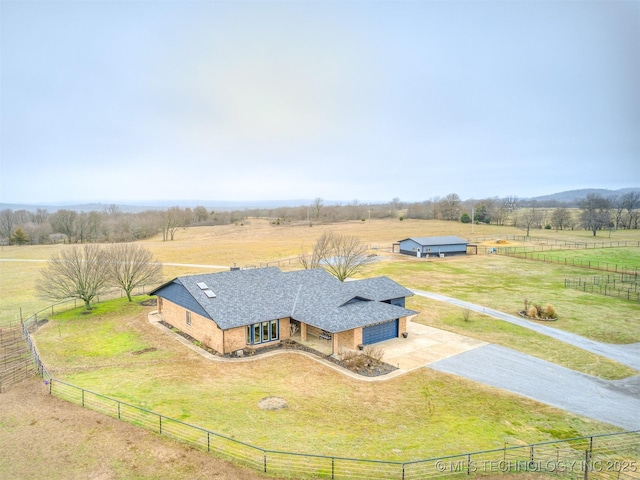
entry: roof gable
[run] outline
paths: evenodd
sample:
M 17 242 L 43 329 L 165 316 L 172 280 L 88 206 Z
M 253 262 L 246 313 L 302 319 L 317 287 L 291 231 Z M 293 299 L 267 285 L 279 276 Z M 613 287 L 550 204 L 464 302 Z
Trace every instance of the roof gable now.
M 344 303 L 339 306 L 343 306 L 355 303 L 362 302 L 367 302 L 372 300 L 370 299 L 359 296 L 355 296 L 353 297 L 352 297 Z
M 457 236 L 437 236 L 433 237 L 412 237 L 404 239 L 399 241 L 399 243 L 411 240 L 417 243 L 422 246 L 454 245 L 458 245 L 462 244 L 467 245 L 469 242 Z

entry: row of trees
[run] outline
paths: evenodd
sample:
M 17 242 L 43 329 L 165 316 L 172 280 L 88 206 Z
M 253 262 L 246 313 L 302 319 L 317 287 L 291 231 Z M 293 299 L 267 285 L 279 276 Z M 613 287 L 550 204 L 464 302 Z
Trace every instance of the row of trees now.
M 575 215 L 574 206 L 562 205 L 551 206 L 533 201 L 523 201 L 514 196 L 464 201 L 455 193 L 421 202 L 406 203 L 395 197 L 389 203 L 367 204 L 355 200 L 347 204 L 327 205 L 322 198 L 316 198 L 308 205 L 267 209 L 249 209 L 229 211 L 212 211 L 203 206 L 192 208 L 171 207 L 165 210 L 150 210 L 133 213 L 124 213 L 114 204 L 100 211 L 80 212 L 64 209 L 51 213 L 41 208 L 35 211 L 5 209 L 0 211 L 0 242 L 15 244 L 117 242 L 125 242 L 147 238 L 160 233 L 165 241 L 173 240 L 177 232 L 190 226 L 240 223 L 248 217 L 269 218 L 275 223 L 304 222 L 311 224 L 390 218 L 435 219 L 451 221 L 473 221 L 480 223 L 515 226 L 528 230 L 550 226 L 557 229 L 583 228 L 594 232 L 604 228 L 616 228 L 637 229 L 640 219 L 640 192 L 632 192 L 616 197 L 606 198 L 592 193 L 577 203 L 579 215 Z
M 121 288 L 126 293 L 128 300 L 132 302 L 132 293 L 135 288 L 159 283 L 162 279 L 162 265 L 153 258 L 151 251 L 136 244 L 124 243 L 103 247 L 93 244 L 67 247 L 57 254 L 51 257 L 47 266 L 42 272 L 42 282 L 39 293 L 44 299 L 61 301 L 74 298 L 84 301 L 86 309 L 90 309 L 92 300 L 109 288 Z
M 598 231 L 606 229 L 638 229 L 640 220 L 640 193 L 633 192 L 625 195 L 620 198 L 606 198 L 596 194 L 590 194 L 585 198 L 579 201 L 577 210 L 561 207 L 550 209 L 539 208 L 535 203 L 519 211 L 514 217 L 514 226 L 526 229 L 528 236 L 531 229 L 540 228 L 554 228 L 558 230 L 574 229 L 581 228 L 592 232 L 595 237 Z

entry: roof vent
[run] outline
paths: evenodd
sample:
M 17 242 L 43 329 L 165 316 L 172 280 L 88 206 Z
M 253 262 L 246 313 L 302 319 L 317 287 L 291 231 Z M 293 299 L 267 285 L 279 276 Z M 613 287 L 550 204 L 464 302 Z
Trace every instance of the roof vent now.
M 207 283 L 201 282 L 197 282 L 197 286 L 202 290 L 207 290 L 209 287 L 205 284 Z
M 211 290 L 209 289 L 205 289 L 204 291 L 205 295 L 209 298 L 216 298 L 216 297 L 215 293 Z

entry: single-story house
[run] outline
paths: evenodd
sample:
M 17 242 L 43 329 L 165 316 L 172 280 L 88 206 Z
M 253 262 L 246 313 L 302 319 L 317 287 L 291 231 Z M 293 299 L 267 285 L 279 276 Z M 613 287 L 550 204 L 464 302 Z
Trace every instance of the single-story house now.
M 163 321 L 175 327 L 220 353 L 232 353 L 248 347 L 255 348 L 272 344 L 299 334 L 303 342 L 309 334 L 332 342 L 332 353 L 337 354 L 343 349 L 357 349 L 359 345 L 366 345 L 401 336 L 406 331 L 408 318 L 418 313 L 405 307 L 405 298 L 414 293 L 387 277 L 380 277 L 342 282 L 323 269 L 315 269 L 284 272 L 274 267 L 178 277 L 149 292 L 158 297 L 158 311 Z
M 420 258 L 427 258 L 430 256 L 444 256 L 462 254 L 466 254 L 467 250 L 468 242 L 460 237 L 454 236 L 437 236 L 433 237 L 417 237 L 407 238 L 398 242 L 400 253 L 413 256 Z

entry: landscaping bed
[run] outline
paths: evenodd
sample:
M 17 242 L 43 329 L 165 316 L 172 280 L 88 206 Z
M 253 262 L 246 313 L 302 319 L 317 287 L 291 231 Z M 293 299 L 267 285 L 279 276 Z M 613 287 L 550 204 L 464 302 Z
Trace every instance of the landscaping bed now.
M 242 354 L 238 355 L 237 352 L 230 354 L 223 354 L 211 348 L 182 331 L 163 321 L 159 321 L 160 324 L 183 337 L 196 346 L 206 351 L 211 354 L 225 358 L 238 358 L 251 356 L 255 356 L 278 350 L 295 350 L 308 352 L 359 375 L 370 377 L 375 377 L 388 374 L 396 370 L 398 368 L 375 358 L 373 358 L 361 353 L 344 359 L 337 358 L 332 355 L 327 355 L 307 346 L 301 344 L 290 339 L 283 340 L 275 344 L 259 348 L 245 348 L 241 350 Z

